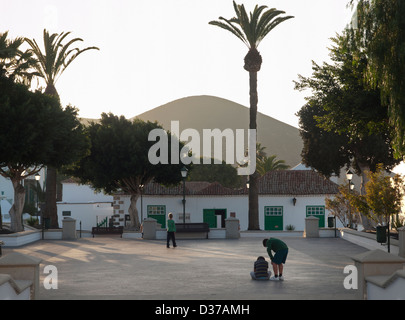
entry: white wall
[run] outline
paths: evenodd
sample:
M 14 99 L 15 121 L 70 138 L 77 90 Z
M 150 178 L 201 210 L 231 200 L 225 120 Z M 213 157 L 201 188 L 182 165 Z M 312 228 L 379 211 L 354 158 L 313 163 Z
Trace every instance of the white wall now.
M 91 230 L 91 228 L 96 226 L 97 222 L 101 222 L 106 216 L 111 217 L 113 214 L 113 209 L 112 204 L 113 200 L 113 196 L 106 195 L 102 193 L 97 193 L 88 185 L 79 185 L 75 183 L 63 183 L 63 191 L 62 202 L 57 202 L 57 210 L 59 227 L 62 227 L 63 211 L 71 211 L 71 215 L 70 217 L 76 220 L 76 229 L 79 230 L 80 226 L 79 227 L 80 220 L 82 223 L 82 230 Z
M 7 179 L 2 176 L 0 176 L 0 196 L 1 198 L 9 200 L 12 204 L 14 197 L 14 192 L 12 184 L 10 179 Z
M 13 281 L 15 280 L 11 279 L 7 281 L 0 283 L 0 300 L 30 300 L 30 295 L 31 285 L 27 286 L 20 292 L 14 288 L 18 285 Z M 3 275 L 5 279 L 5 277 L 7 275 Z M 28 283 L 28 280 L 24 282 Z M 13 283 L 13 285 L 10 284 Z
M 80 230 L 80 220 L 82 224 L 82 230 L 90 230 L 97 225 L 97 221 L 100 222 L 106 217 L 111 217 L 113 214 L 113 209 L 112 204 L 108 202 L 80 203 L 71 203 L 57 202 L 58 217 L 59 227 L 62 227 L 63 211 L 70 211 L 71 215 L 70 218 L 76 219 L 76 230 Z

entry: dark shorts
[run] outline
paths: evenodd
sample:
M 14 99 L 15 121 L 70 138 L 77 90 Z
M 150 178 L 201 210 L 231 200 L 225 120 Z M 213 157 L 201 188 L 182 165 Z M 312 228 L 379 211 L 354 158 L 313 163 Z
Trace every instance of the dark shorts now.
M 281 264 L 281 263 L 285 264 L 288 253 L 288 248 L 284 249 L 282 249 L 276 252 L 275 254 L 272 262 L 276 264 Z

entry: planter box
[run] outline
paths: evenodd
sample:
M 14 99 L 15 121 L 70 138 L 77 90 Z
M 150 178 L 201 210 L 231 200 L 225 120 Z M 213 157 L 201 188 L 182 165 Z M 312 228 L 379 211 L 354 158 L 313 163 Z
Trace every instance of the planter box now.
M 3 241 L 5 247 L 17 247 L 37 241 L 41 239 L 41 231 L 39 230 L 33 230 L 29 229 L 31 230 L 27 230 L 20 232 L 9 234 L 4 235 L 0 235 L 0 241 Z

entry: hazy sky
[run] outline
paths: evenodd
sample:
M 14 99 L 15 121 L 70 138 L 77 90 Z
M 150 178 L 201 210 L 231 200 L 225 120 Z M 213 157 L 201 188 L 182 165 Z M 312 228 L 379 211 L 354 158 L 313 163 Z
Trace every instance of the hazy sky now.
M 42 47 L 43 28 L 47 28 L 51 32 L 72 31 L 72 37 L 81 37 L 84 41 L 78 47 L 98 46 L 101 51 L 89 51 L 78 57 L 55 84 L 64 105 L 71 104 L 78 108 L 80 117 L 99 118 L 102 112 L 109 112 L 129 118 L 156 107 L 180 98 L 196 95 L 214 95 L 249 107 L 249 91 L 248 74 L 243 68 L 243 59 L 247 52 L 247 47 L 229 32 L 207 23 L 221 16 L 228 18 L 235 16 L 231 0 L 55 0 L 0 0 L 0 33 L 9 30 L 9 37 L 23 36 L 36 39 Z M 259 111 L 293 126 L 298 126 L 298 119 L 295 114 L 305 102 L 304 97 L 309 93 L 300 93 L 294 90 L 293 80 L 300 74 L 307 76 L 311 74 L 311 60 L 321 63 L 328 60 L 328 48 L 331 44 L 329 38 L 342 31 L 350 19 L 350 10 L 346 8 L 348 0 L 239 0 L 237 4 L 244 3 L 248 12 L 257 4 L 276 8 L 296 17 L 279 24 L 263 41 L 258 48 L 264 61 L 258 76 Z

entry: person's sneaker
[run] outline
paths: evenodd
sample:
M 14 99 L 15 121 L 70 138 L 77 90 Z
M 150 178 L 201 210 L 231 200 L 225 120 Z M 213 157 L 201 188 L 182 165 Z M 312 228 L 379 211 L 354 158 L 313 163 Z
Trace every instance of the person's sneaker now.
M 277 277 L 279 278 L 279 281 L 284 281 L 284 277 L 282 276 Z
M 269 280 L 274 281 L 279 281 L 279 278 L 274 276 L 273 276 L 269 278 L 271 279 Z

